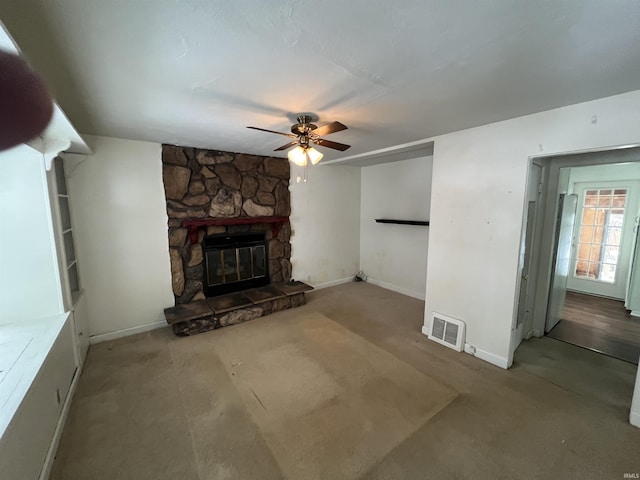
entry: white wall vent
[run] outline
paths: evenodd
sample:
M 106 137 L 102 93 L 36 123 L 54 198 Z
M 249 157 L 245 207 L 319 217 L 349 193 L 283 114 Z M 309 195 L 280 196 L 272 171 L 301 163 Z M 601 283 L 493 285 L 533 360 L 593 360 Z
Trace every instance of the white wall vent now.
M 433 312 L 431 319 L 431 324 L 428 335 L 428 338 L 460 352 L 464 350 L 465 335 L 466 327 L 465 323 L 459 320 L 440 313 Z

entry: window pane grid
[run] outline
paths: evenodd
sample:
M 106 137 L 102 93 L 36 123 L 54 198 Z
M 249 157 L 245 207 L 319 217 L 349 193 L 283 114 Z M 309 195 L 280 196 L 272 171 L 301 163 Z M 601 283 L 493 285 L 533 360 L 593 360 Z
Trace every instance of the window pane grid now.
M 71 220 L 69 208 L 68 198 L 61 196 L 58 197 L 59 201 L 60 213 L 62 228 L 63 231 L 67 231 L 71 229 Z
M 67 191 L 67 187 L 65 177 L 64 164 L 62 158 L 58 157 L 54 158 L 55 173 L 57 188 L 57 193 L 60 195 L 65 195 L 66 197 Z
M 63 235 L 63 237 L 67 267 L 71 266 L 71 264 L 75 262 L 75 249 L 71 230 Z
M 575 277 L 588 279 L 611 283 L 615 282 L 616 269 L 619 256 L 627 194 L 627 189 L 594 189 L 585 191 L 574 273 Z
M 77 266 L 75 262 L 68 268 L 68 272 L 69 284 L 71 292 L 77 292 L 79 289 L 79 281 L 78 277 Z

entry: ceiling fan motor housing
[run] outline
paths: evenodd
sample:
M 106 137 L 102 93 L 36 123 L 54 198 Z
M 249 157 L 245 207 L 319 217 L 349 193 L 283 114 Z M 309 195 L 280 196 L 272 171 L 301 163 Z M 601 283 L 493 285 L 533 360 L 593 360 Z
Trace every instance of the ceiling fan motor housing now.
M 291 126 L 291 132 L 296 135 L 308 135 L 308 133 L 316 129 L 317 129 L 317 125 L 311 123 L 311 117 L 307 115 L 299 115 L 298 118 L 298 123 Z

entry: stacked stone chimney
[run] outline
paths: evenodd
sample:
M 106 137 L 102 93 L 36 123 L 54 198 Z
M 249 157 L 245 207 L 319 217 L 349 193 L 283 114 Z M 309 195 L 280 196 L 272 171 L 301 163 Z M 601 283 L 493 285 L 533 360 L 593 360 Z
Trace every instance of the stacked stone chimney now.
M 271 225 L 262 223 L 244 225 L 212 226 L 200 227 L 196 243 L 191 244 L 187 228 L 182 227 L 182 221 L 217 218 L 289 216 L 291 211 L 289 189 L 290 169 L 288 159 L 166 145 L 162 146 L 163 176 L 167 211 L 172 283 L 176 305 L 205 298 L 203 287 L 203 259 L 202 240 L 207 235 L 226 233 L 264 232 L 268 241 L 269 267 L 272 283 L 291 280 L 291 228 L 288 222 L 281 226 L 278 234 L 274 237 Z

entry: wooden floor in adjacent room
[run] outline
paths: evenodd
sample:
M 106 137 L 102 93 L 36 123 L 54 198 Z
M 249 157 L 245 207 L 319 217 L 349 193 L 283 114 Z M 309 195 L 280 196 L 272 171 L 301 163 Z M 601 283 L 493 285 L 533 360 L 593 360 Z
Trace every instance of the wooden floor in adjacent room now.
M 640 318 L 631 316 L 626 310 L 622 301 L 568 291 L 561 321 L 548 333 L 548 336 L 560 340 L 636 364 L 640 356 Z

